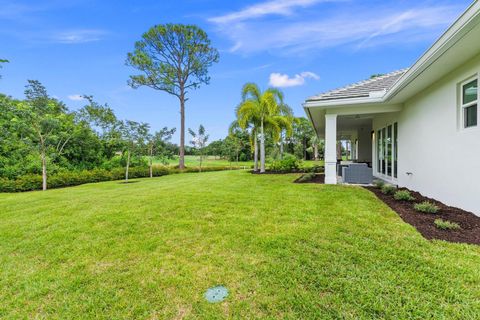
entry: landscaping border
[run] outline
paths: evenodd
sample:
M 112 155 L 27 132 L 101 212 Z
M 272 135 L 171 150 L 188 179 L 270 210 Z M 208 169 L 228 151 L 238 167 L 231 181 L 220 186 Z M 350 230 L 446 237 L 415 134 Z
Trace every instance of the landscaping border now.
M 405 188 L 400 188 L 397 190 L 408 190 L 415 199 L 415 201 L 403 201 L 395 200 L 393 195 L 387 195 L 382 193 L 380 189 L 374 187 L 366 186 L 364 188 L 372 192 L 400 216 L 402 220 L 416 228 L 427 240 L 435 239 L 458 243 L 464 243 L 480 245 L 480 218 L 472 213 L 455 207 L 448 206 L 434 199 L 428 198 L 417 192 L 411 191 Z M 422 213 L 415 210 L 414 205 L 426 201 L 432 203 L 439 207 L 438 213 Z M 459 230 L 443 230 L 436 227 L 434 221 L 440 219 L 456 223 L 461 226 Z
M 315 184 L 325 184 L 325 175 L 322 173 L 317 173 L 313 179 L 302 181 L 302 179 L 303 175 L 298 178 L 294 181 L 294 183 L 301 184 L 308 184 L 306 183 Z
M 91 183 L 110 181 L 119 181 L 125 179 L 125 168 L 116 168 L 112 170 L 99 169 L 80 171 L 67 171 L 49 175 L 47 183 L 49 189 L 53 189 L 74 186 Z M 15 180 L 0 178 L 0 193 L 9 193 L 42 190 L 42 176 L 31 174 L 22 176 Z M 158 177 L 172 174 L 189 173 L 196 173 L 200 172 L 198 167 L 188 167 L 183 170 L 176 168 L 161 166 L 154 166 L 152 172 L 153 177 Z M 133 167 L 129 169 L 129 179 L 142 178 L 150 178 L 150 172 L 148 167 Z M 230 170 L 240 170 L 244 167 L 216 166 L 211 167 L 202 167 L 201 172 L 223 171 Z

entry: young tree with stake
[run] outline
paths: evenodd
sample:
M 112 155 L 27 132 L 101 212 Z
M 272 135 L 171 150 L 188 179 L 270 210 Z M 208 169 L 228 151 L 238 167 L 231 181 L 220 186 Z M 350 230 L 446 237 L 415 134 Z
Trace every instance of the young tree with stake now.
M 166 127 L 157 132 L 153 134 L 149 134 L 147 138 L 147 144 L 149 159 L 149 171 L 151 179 L 153 176 L 153 160 L 155 156 L 160 157 L 163 163 L 165 164 L 166 160 L 172 157 L 172 155 L 169 150 L 165 146 L 167 141 L 169 141 L 176 130 L 176 128 L 169 129 Z
M 18 112 L 18 117 L 23 119 L 23 121 L 18 121 L 19 127 L 25 134 L 31 137 L 31 141 L 37 146 L 41 161 L 42 169 L 42 190 L 47 190 L 47 163 L 49 158 L 59 157 L 63 152 L 65 147 L 72 137 L 74 128 L 74 113 L 66 113 L 66 107 L 61 103 L 49 96 L 45 87 L 38 80 L 29 80 L 25 90 L 26 102 L 19 105 Z
M 129 183 L 128 182 L 129 176 L 129 170 L 131 159 L 132 154 L 136 153 L 136 150 L 140 149 L 145 142 L 147 138 L 149 129 L 149 125 L 145 123 L 140 123 L 133 121 L 127 120 L 120 123 L 120 131 L 122 135 L 122 139 L 124 142 L 124 154 L 126 153 L 127 156 L 125 174 L 125 182 Z
M 199 163 L 200 164 L 199 169 L 200 173 L 202 169 L 203 152 L 207 142 L 209 138 L 209 136 L 206 132 L 205 128 L 201 125 L 200 124 L 198 131 L 199 132 L 194 132 L 191 128 L 187 129 L 192 137 L 191 143 L 198 151 L 200 158 Z

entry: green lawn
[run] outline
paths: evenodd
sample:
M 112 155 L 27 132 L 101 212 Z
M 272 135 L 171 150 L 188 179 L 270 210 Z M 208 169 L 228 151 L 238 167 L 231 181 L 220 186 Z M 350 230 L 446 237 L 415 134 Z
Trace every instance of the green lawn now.
M 217 157 L 212 156 L 208 156 L 207 158 L 202 161 L 202 166 L 213 166 L 211 167 L 218 166 L 244 166 L 248 168 L 253 167 L 253 161 L 249 161 L 229 162 L 228 160 Z M 199 157 L 195 156 L 187 155 L 185 158 L 185 165 L 188 167 L 195 167 L 199 166 Z M 315 165 L 323 165 L 324 161 L 303 161 L 304 165 L 308 167 Z M 169 165 L 173 166 L 178 165 L 178 158 L 169 160 Z M 159 160 L 154 163 L 161 164 Z
M 237 166 L 237 162 L 229 162 L 228 160 L 213 156 L 209 156 L 203 159 L 202 166 Z M 185 165 L 188 167 L 195 167 L 199 166 L 199 156 L 185 155 Z M 247 161 L 239 161 L 238 164 L 240 166 L 245 166 L 249 167 L 249 166 L 253 165 L 253 162 Z M 178 165 L 178 156 L 174 159 L 170 159 L 168 164 L 173 166 Z M 155 162 L 160 164 L 160 161 Z
M 50 191 L 0 195 L 0 319 L 251 319 L 255 318 L 270 319 L 471 319 L 480 318 L 480 247 L 426 240 L 369 192 L 357 187 L 293 184 L 296 175 L 252 175 L 245 170 L 171 175 L 152 179 L 142 179 L 135 183 L 106 182 Z M 224 303 L 208 304 L 203 296 L 206 289 L 219 284 L 229 287 L 230 294 Z

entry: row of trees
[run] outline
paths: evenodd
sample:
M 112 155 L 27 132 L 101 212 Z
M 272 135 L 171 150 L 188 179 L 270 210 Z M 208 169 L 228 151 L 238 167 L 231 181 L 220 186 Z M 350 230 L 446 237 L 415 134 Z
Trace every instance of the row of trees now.
M 126 120 L 119 120 L 112 109 L 107 105 L 100 105 L 90 96 L 84 96 L 88 104 L 76 112 L 71 111 L 60 101 L 50 96 L 45 88 L 39 81 L 29 80 L 25 90 L 25 100 L 16 100 L 0 94 L 0 177 L 13 179 L 26 174 L 42 174 L 43 190 L 47 188 L 47 173 L 65 170 L 86 170 L 101 168 L 125 167 L 125 176 L 128 181 L 128 170 L 131 165 L 145 164 L 145 156 L 149 156 L 151 169 L 154 157 L 162 159 L 172 158 L 179 148 L 168 141 L 176 130 L 165 128 L 157 132 L 151 132 L 149 124 Z
M 38 173 L 39 167 L 43 177 L 44 190 L 47 186 L 47 166 L 50 171 L 64 169 L 72 170 L 124 165 L 126 169 L 125 176 L 128 181 L 128 167 L 147 158 L 151 173 L 154 157 L 167 158 L 179 153 L 179 168 L 184 169 L 184 153 L 200 152 L 200 159 L 205 154 L 218 155 L 234 161 L 250 160 L 253 154 L 255 171 L 265 172 L 266 156 L 281 157 L 285 151 L 304 159 L 321 157 L 321 145 L 306 118 L 294 118 L 291 110 L 284 102 L 284 97 L 281 91 L 271 88 L 262 92 L 256 84 L 248 83 L 242 88 L 242 99 L 236 111 L 237 120 L 230 126 L 229 135 L 223 140 L 215 141 L 207 146 L 208 137 L 202 125 L 196 133 L 190 129 L 192 149 L 185 149 L 185 107 L 189 92 L 209 83 L 208 69 L 219 60 L 218 51 L 212 47 L 207 34 L 194 25 L 166 24 L 152 27 L 136 42 L 134 51 L 127 54 L 126 64 L 138 70 L 139 74 L 131 76 L 128 84 L 134 88 L 146 86 L 172 94 L 179 99 L 181 119 L 180 130 L 180 146 L 172 145 L 169 140 L 176 130 L 165 128 L 152 134 L 148 124 L 128 120 L 120 121 L 108 105 L 98 105 L 90 95 L 85 97 L 89 104 L 77 112 L 72 112 L 60 101 L 49 96 L 45 88 L 37 81 L 29 81 L 25 91 L 26 100 L 16 100 L 0 95 L 0 120 L 2 145 L 0 151 L 0 177 L 14 178 L 25 173 Z M 8 61 L 0 58 L 0 66 Z M 38 166 L 35 159 L 40 159 Z
M 129 84 L 134 88 L 145 86 L 171 94 L 179 99 L 180 107 L 180 131 L 179 168 L 184 168 L 185 143 L 185 104 L 188 100 L 189 91 L 194 90 L 211 82 L 207 72 L 211 66 L 219 61 L 219 53 L 212 45 L 206 33 L 195 25 L 170 24 L 153 26 L 142 35 L 142 39 L 136 42 L 134 51 L 128 54 L 126 64 L 138 70 L 139 74 L 130 76 Z M 217 153 L 230 158 L 250 158 L 249 153 L 244 150 L 246 146 L 243 136 L 248 136 L 253 150 L 254 166 L 255 171 L 259 170 L 258 161 L 260 159 L 260 172 L 265 172 L 265 166 L 268 144 L 274 145 L 279 144 L 279 154 L 281 158 L 286 149 L 300 158 L 306 159 L 312 154 L 314 159 L 318 159 L 321 155 L 322 146 L 316 137 L 308 120 L 304 118 L 294 119 L 292 111 L 284 102 L 284 97 L 282 92 L 276 89 L 270 88 L 263 92 L 253 83 L 247 83 L 242 90 L 242 100 L 236 111 L 237 119 L 230 127 L 229 136 L 224 140 L 213 143 Z M 199 147 L 198 133 L 192 141 L 197 150 L 205 150 L 205 145 Z M 276 148 L 272 148 L 274 157 Z
M 268 132 L 275 142 L 280 140 L 285 132 L 287 137 L 292 135 L 292 126 L 294 119 L 292 111 L 284 102 L 284 97 L 282 92 L 278 89 L 270 88 L 262 92 L 256 84 L 252 83 L 247 83 L 242 89 L 242 100 L 236 111 L 237 119 L 231 126 L 232 130 L 237 126 L 249 132 L 251 138 L 254 151 L 254 171 L 258 171 L 258 144 L 260 144 L 260 173 L 265 172 L 265 162 L 266 156 L 265 147 L 266 133 Z
M 319 140 L 310 123 L 306 118 L 295 118 L 291 109 L 284 101 L 284 95 L 280 90 L 273 88 L 269 88 L 262 92 L 256 83 L 248 83 L 243 86 L 241 94 L 242 99 L 236 110 L 237 120 L 232 123 L 230 127 L 230 136 L 243 132 L 250 137 L 250 144 L 253 150 L 254 166 L 254 171 L 265 172 L 265 168 L 267 144 L 267 139 L 270 143 L 270 156 L 274 158 L 278 157 L 282 158 L 285 151 L 294 154 L 299 158 L 318 160 L 322 154 L 323 146 L 322 142 Z M 260 168 L 258 165 L 258 158 L 260 158 Z

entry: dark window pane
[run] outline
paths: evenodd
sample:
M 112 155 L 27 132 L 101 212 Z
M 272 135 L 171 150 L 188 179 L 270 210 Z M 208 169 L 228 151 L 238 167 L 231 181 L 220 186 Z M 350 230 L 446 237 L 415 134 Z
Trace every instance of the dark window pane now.
M 394 123 L 394 178 L 397 178 L 398 174 L 397 163 L 398 165 L 398 124 L 396 123 Z
M 382 131 L 378 130 L 377 137 L 377 170 L 380 174 L 381 170 L 381 160 L 382 158 L 381 154 L 382 150 L 382 145 L 381 132 Z
M 477 125 L 477 105 L 473 105 L 464 109 L 465 127 L 465 128 L 475 126 Z
M 463 104 L 467 104 L 476 101 L 478 97 L 478 80 L 475 80 L 463 86 Z
M 383 128 L 382 131 L 382 174 L 385 174 L 386 172 L 386 161 L 385 157 L 386 149 L 385 151 L 386 139 L 386 128 Z
M 391 177 L 392 175 L 392 131 L 392 127 L 391 125 L 387 127 L 386 154 L 387 171 L 386 174 Z

